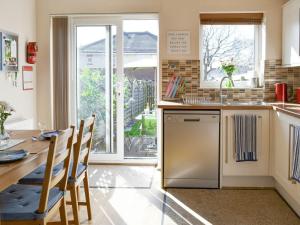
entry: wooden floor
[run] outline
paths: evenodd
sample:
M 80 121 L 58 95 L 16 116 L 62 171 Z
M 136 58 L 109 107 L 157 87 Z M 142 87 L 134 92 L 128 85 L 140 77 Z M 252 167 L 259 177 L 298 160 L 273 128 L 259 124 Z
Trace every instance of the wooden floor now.
M 103 182 L 103 179 L 108 179 L 109 187 L 94 187 L 90 190 L 92 201 L 94 217 L 92 221 L 87 221 L 87 214 L 84 207 L 80 208 L 81 221 L 83 225 L 170 225 L 178 224 L 183 225 L 211 224 L 216 225 L 300 225 L 300 220 L 288 206 L 274 190 L 211 190 L 189 189 L 170 189 L 166 192 L 160 189 L 160 172 L 153 168 L 137 167 L 100 166 L 102 167 L 93 167 L 90 172 L 91 176 L 91 183 Z M 147 186 L 149 178 L 151 181 L 151 185 Z M 70 210 L 69 217 L 71 220 L 72 215 Z M 114 186 L 112 180 L 118 185 Z M 110 174 L 114 178 L 107 176 Z

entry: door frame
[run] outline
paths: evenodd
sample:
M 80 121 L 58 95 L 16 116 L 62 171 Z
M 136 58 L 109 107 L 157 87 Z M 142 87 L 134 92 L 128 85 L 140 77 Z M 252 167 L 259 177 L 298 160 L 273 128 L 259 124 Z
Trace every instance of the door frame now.
M 116 14 L 86 15 L 69 15 L 69 32 L 70 36 L 69 51 L 69 75 L 70 79 L 69 86 L 69 112 L 72 124 L 77 124 L 76 116 L 77 98 L 73 98 L 70 96 L 77 96 L 77 61 L 76 30 L 76 26 L 102 26 L 109 25 L 116 26 L 116 70 L 117 78 L 116 89 L 117 114 L 116 118 L 117 124 L 117 129 L 116 133 L 117 141 L 117 146 L 116 153 L 106 154 L 94 154 L 90 157 L 90 161 L 98 163 L 102 162 L 121 163 L 145 163 L 156 164 L 157 159 L 125 159 L 124 155 L 124 81 L 123 46 L 123 20 L 156 19 L 159 21 L 159 15 L 156 13 L 132 13 L 128 14 Z M 159 51 L 158 51 L 157 74 L 157 81 L 156 94 L 158 99 L 160 91 L 159 78 Z M 158 159 L 160 153 L 158 148 Z M 159 133 L 157 129 L 157 136 Z M 159 50 L 159 43 L 158 45 L 158 50 Z
M 71 96 L 77 96 L 77 48 L 76 27 L 81 26 L 116 26 L 116 65 L 117 83 L 116 104 L 121 107 L 117 107 L 117 124 L 116 137 L 121 137 L 120 135 L 123 130 L 123 121 L 122 119 L 124 111 L 122 107 L 121 108 L 122 103 L 123 73 L 123 48 L 122 21 L 119 16 L 108 17 L 100 16 L 71 16 L 69 21 L 70 41 L 71 39 L 70 48 L 70 102 L 70 116 L 72 124 L 77 124 L 77 108 L 77 98 L 72 98 Z M 118 151 L 123 144 L 122 138 L 117 138 L 117 146 L 116 153 L 100 154 L 92 154 L 91 159 L 97 161 L 116 160 L 118 161 L 124 158 L 124 151 Z M 113 119 L 111 119 L 110 126 L 113 129 Z

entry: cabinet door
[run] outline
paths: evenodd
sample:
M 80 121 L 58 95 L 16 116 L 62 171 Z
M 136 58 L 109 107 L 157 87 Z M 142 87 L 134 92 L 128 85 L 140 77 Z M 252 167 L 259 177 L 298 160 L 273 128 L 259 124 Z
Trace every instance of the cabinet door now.
M 278 113 L 274 113 L 274 117 L 273 124 L 274 127 L 272 141 L 274 141 L 274 146 L 275 150 L 274 153 L 275 157 L 274 158 L 274 176 L 275 178 L 281 185 L 286 186 L 288 182 L 289 152 L 289 123 L 288 118 L 285 114 L 277 112 Z
M 291 0 L 283 6 L 283 21 L 282 40 L 283 44 L 282 45 L 282 54 L 283 54 L 282 58 L 283 62 L 281 62 L 285 65 L 295 65 L 300 64 L 300 60 L 299 53 L 300 55 L 299 42 L 300 38 L 299 34 L 300 18 L 299 19 L 300 11 L 299 12 L 300 4 L 300 0 Z
M 265 176 L 269 175 L 269 110 L 236 110 L 234 111 L 223 111 L 222 118 L 222 141 L 223 163 L 223 176 Z M 235 154 L 234 139 L 233 115 L 236 114 L 242 115 L 245 114 L 253 115 L 254 114 L 258 116 L 257 125 L 257 147 L 258 161 L 252 162 L 236 162 Z
M 300 203 L 300 183 L 293 181 L 295 182 L 291 182 L 289 179 L 289 184 L 294 187 L 291 188 L 291 193 L 290 193 L 298 203 L 299 205 Z M 289 115 L 289 124 L 292 126 L 300 126 L 300 119 L 299 119 L 295 117 L 290 117 Z M 293 135 L 293 129 L 291 129 L 291 135 Z M 293 147 L 291 144 L 291 148 Z M 293 151 L 292 149 L 289 151 Z M 292 159 L 291 160 L 292 162 Z
M 293 134 L 293 130 L 291 126 L 300 126 L 300 120 L 295 118 L 279 112 L 275 112 L 273 116 L 273 120 L 274 126 L 272 141 L 274 141 L 274 171 L 273 173 L 276 180 L 294 199 L 298 199 L 300 202 L 300 191 L 299 184 L 296 184 L 289 179 L 290 166 L 290 152 L 292 147 L 291 140 Z

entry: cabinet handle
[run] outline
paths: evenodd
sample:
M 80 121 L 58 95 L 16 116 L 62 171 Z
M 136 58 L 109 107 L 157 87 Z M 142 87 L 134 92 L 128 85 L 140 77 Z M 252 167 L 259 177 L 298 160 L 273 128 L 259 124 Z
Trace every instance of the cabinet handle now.
M 288 152 L 289 156 L 288 157 L 288 180 L 290 180 L 293 184 L 297 184 L 296 183 L 291 177 L 291 164 L 292 158 L 291 160 L 292 147 L 291 142 L 295 140 L 292 139 L 292 133 L 293 135 L 292 131 L 292 129 L 294 133 L 294 125 L 290 124 L 289 125 L 289 141 Z
M 262 119 L 262 116 L 257 116 L 257 118 Z M 234 118 L 234 116 L 230 116 L 233 118 Z
M 228 116 L 226 116 L 225 119 L 225 163 L 228 164 Z

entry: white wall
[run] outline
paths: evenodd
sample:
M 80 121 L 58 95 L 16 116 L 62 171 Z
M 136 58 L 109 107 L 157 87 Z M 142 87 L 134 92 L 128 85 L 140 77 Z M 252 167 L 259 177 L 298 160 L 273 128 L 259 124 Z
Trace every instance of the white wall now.
M 78 0 L 37 0 L 37 34 L 39 45 L 39 56 L 40 60 L 37 66 L 39 76 L 38 77 L 38 96 L 37 100 L 38 106 L 38 119 L 50 126 L 53 122 L 52 120 L 50 100 L 45 103 L 44 99 L 48 99 L 51 94 L 50 62 L 50 15 L 57 14 L 61 14 L 96 13 L 94 14 L 103 13 L 124 13 L 128 12 L 132 13 L 139 12 L 158 12 L 160 8 L 160 0 L 108 0 L 84 0 L 86 1 Z
M 157 12 L 160 16 L 160 59 L 199 59 L 199 12 L 236 12 L 255 11 L 264 12 L 266 16 L 266 30 L 267 40 L 266 59 L 281 59 L 281 6 L 288 0 L 191 0 L 125 0 L 84 0 L 86 1 L 78 0 L 37 0 L 37 34 L 40 48 L 38 70 L 38 112 L 39 120 L 46 122 L 49 126 L 52 122 L 51 115 L 51 106 L 48 100 L 46 103 L 43 99 L 48 99 L 51 93 L 50 86 L 50 50 L 49 46 L 50 42 L 50 14 L 101 13 L 134 13 Z M 166 47 L 166 33 L 170 30 L 187 30 L 191 32 L 191 53 L 188 55 L 168 55 Z
M 183 0 L 162 0 L 162 3 L 160 13 L 161 25 L 160 30 L 161 52 L 161 58 L 164 59 L 180 58 L 187 59 L 199 59 L 199 24 L 200 26 L 199 17 L 200 12 L 264 12 L 266 19 L 266 59 L 281 59 L 281 38 L 282 16 L 282 5 L 288 0 Z M 172 56 L 168 55 L 165 47 L 166 39 L 166 30 L 186 30 L 191 31 L 191 54 L 186 56 Z
M 14 106 L 17 111 L 11 119 L 15 119 L 20 118 L 27 119 L 35 121 L 37 113 L 36 106 L 36 88 L 32 91 L 23 91 L 22 82 L 22 66 L 26 64 L 26 41 L 36 41 L 36 5 L 35 0 L 8 0 L 0 0 L 0 29 L 3 30 L 15 33 L 19 35 L 19 70 L 17 82 L 18 87 L 14 87 L 11 82 L 6 79 L 5 73 L 0 71 L 0 101 L 4 100 L 8 102 Z M 34 67 L 34 83 L 35 81 L 35 69 Z

